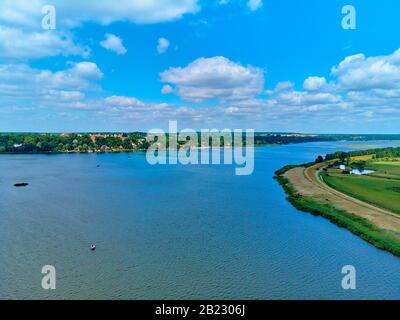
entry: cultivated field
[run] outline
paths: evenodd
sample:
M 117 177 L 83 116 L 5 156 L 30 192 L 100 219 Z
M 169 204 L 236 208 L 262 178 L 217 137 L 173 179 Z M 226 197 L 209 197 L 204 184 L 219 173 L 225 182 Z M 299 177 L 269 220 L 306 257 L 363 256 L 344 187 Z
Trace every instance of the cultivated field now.
M 372 162 L 368 163 L 368 168 L 377 171 L 374 173 L 370 175 L 379 177 L 396 179 L 400 180 L 400 161 L 378 161 L 376 162 Z
M 335 170 L 329 170 L 328 174 L 324 175 L 324 181 L 330 186 L 335 189 L 361 200 L 391 211 L 400 215 L 400 161 L 368 161 L 365 166 L 366 168 L 374 170 L 376 171 L 368 175 L 355 175 L 343 174 Z

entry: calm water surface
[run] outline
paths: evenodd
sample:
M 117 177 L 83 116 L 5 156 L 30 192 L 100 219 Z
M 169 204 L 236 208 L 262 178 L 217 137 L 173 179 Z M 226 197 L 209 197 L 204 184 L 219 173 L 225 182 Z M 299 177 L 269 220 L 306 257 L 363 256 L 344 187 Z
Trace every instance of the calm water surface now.
M 356 149 L 347 142 L 328 142 L 256 148 L 254 174 L 250 176 L 235 176 L 233 166 L 150 166 L 142 153 L 123 154 L 59 155 L 0 155 L 0 298 L 133 299 L 258 299 L 376 298 L 400 299 L 400 259 L 377 249 L 345 230 L 337 227 L 324 219 L 300 212 L 288 203 L 281 188 L 272 178 L 275 170 L 287 164 L 311 161 L 318 155 L 337 150 Z M 357 268 L 357 290 L 349 292 L 341 289 L 341 267 L 348 263 Z M 57 268 L 57 290 L 45 292 L 41 287 L 41 267 L 48 264 Z M 380 146 L 400 145 L 400 142 L 372 142 Z M 30 182 L 27 188 L 14 188 L 13 183 Z M 98 246 L 94 253 L 88 249 L 93 242 Z

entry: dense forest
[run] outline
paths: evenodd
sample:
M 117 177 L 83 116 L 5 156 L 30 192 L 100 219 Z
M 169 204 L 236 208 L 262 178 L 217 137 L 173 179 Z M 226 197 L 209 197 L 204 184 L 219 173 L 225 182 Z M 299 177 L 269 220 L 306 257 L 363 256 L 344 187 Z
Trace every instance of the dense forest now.
M 146 150 L 153 141 L 143 132 L 135 132 L 131 133 L 74 133 L 70 134 L 42 133 L 6 133 L 0 134 L 0 153 L 37 153 L 90 152 L 108 152 L 142 150 Z M 299 143 L 323 141 L 337 141 L 341 140 L 354 141 L 383 140 L 400 140 L 400 135 L 320 135 L 285 133 L 271 133 L 255 132 L 254 143 L 256 146 L 265 145 L 283 145 L 293 143 Z M 391 156 L 386 153 L 391 151 L 371 151 L 379 156 Z M 337 157 L 338 154 L 326 156 L 329 157 Z M 224 145 L 223 139 L 221 139 L 220 146 Z M 361 154 L 366 151 L 354 151 Z M 243 134 L 243 144 L 245 144 L 245 138 Z M 182 145 L 183 141 L 177 144 Z

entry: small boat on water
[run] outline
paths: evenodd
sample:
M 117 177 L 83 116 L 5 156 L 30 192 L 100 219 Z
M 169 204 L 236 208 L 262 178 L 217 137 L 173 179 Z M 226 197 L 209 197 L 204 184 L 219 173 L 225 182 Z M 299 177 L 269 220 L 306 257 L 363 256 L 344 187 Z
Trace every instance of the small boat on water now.
M 93 243 L 91 246 L 91 251 L 95 251 L 96 249 L 96 247 Z
M 30 185 L 27 183 L 15 183 L 14 186 L 17 187 L 24 187 Z

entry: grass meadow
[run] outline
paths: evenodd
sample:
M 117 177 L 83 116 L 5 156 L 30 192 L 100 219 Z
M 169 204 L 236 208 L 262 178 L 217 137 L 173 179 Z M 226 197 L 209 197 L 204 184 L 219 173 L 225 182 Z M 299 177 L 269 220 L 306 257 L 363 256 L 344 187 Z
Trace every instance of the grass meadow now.
M 332 172 L 324 176 L 324 179 L 327 184 L 333 188 L 359 199 L 386 209 L 396 213 L 400 214 L 400 161 L 373 161 L 367 163 L 366 168 L 376 170 L 373 174 L 364 176 L 343 174 Z

